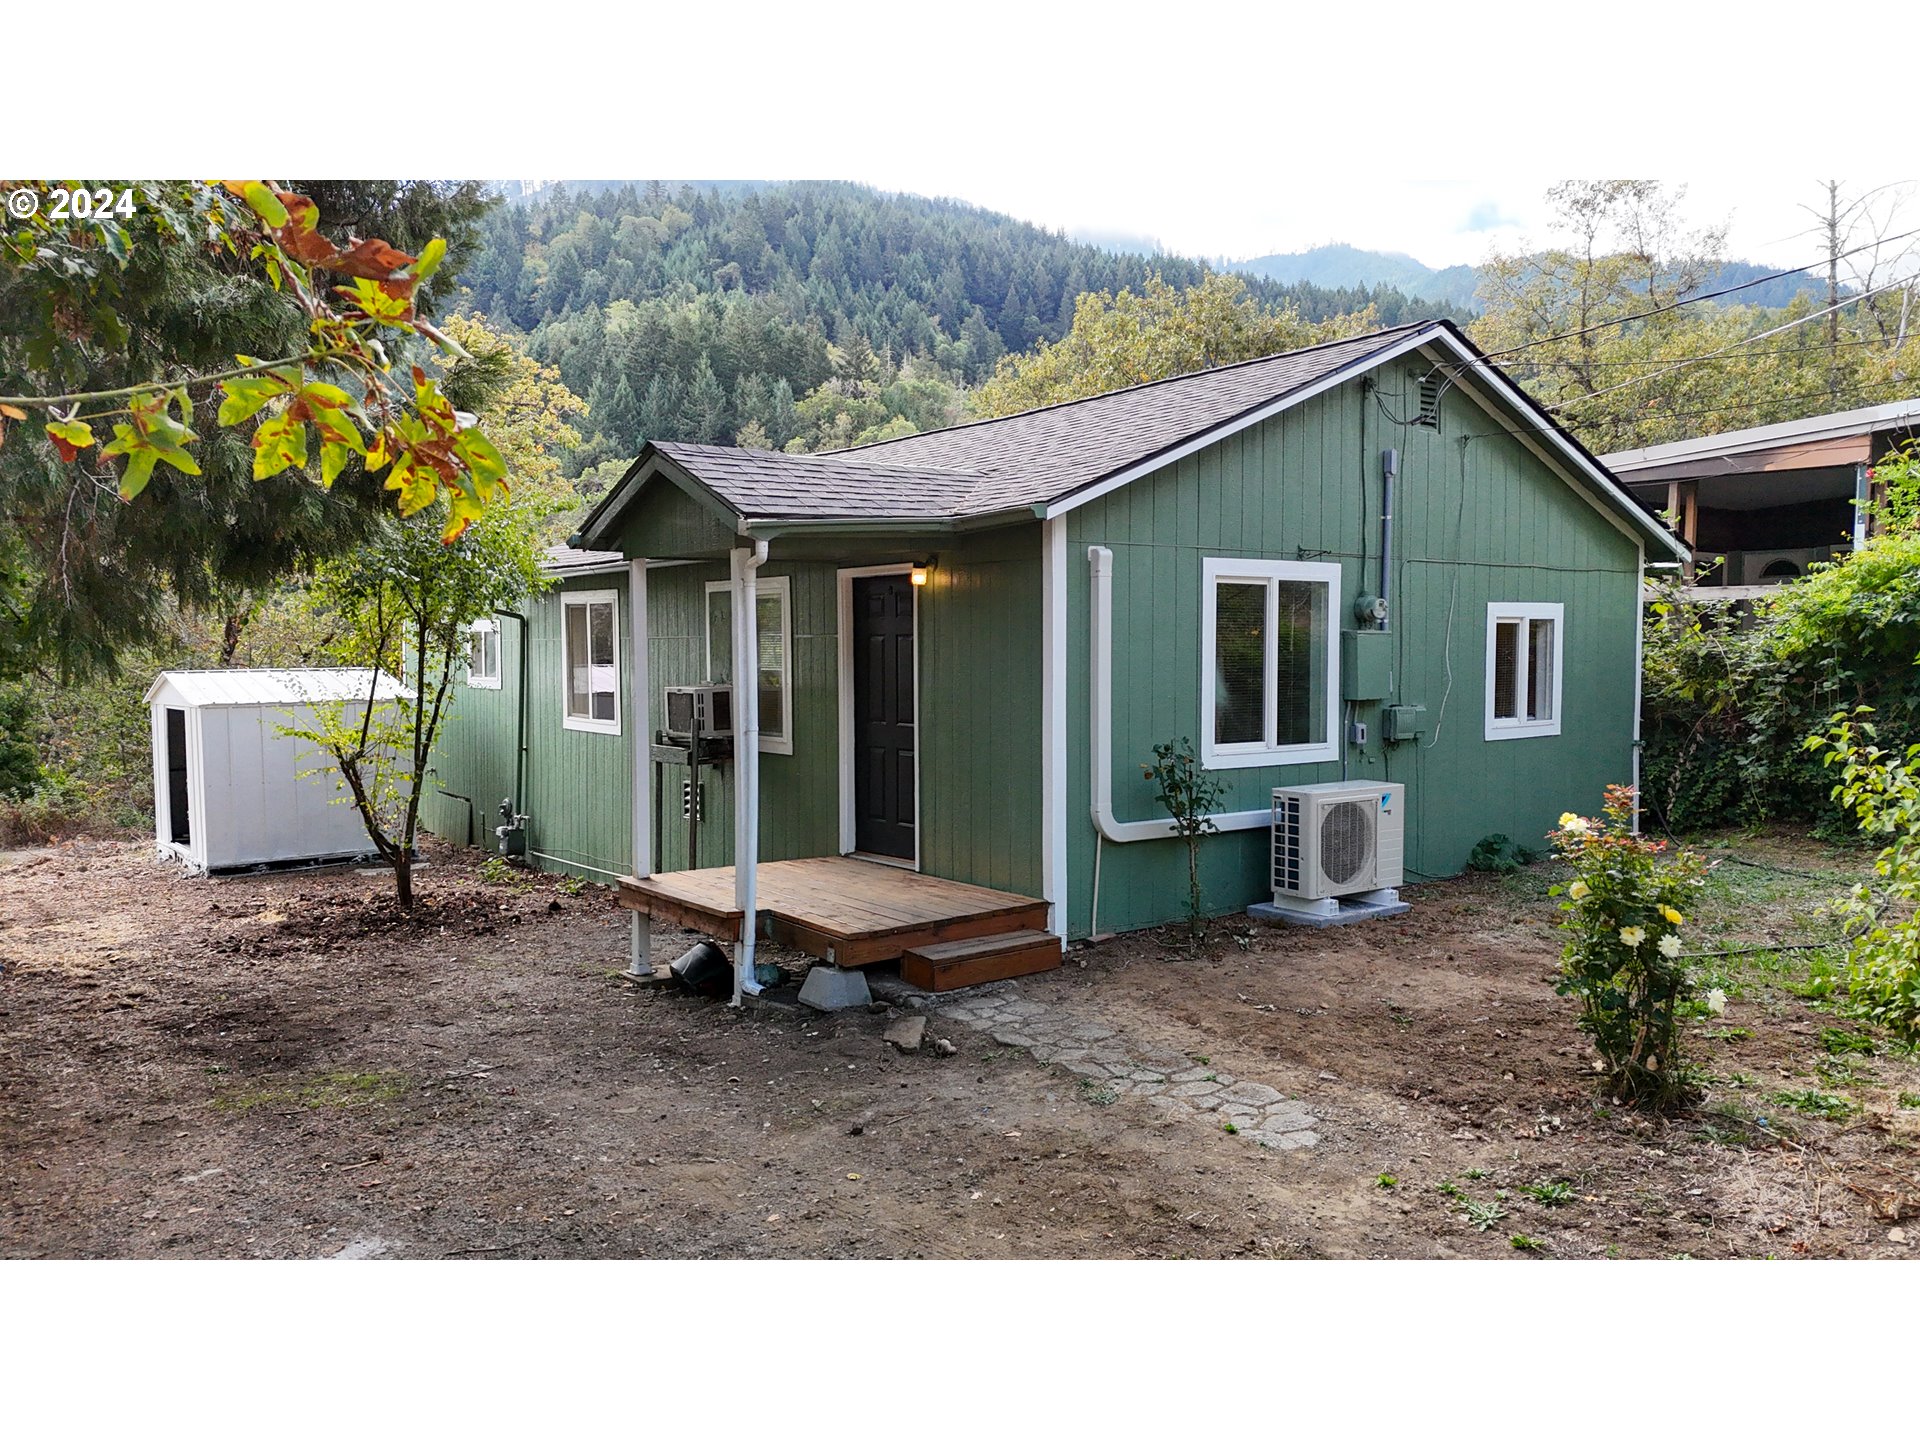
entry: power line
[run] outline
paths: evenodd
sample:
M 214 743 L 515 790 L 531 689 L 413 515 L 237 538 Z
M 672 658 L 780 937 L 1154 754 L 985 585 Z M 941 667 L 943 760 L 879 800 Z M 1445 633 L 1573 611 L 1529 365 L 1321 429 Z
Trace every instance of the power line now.
M 1601 330 L 1668 313 L 1690 305 L 1701 303 L 1803 273 L 1817 265 L 1845 258 L 1920 234 L 1920 227 L 1901 234 L 1874 241 L 1800 267 L 1771 273 L 1733 286 L 1684 298 L 1669 304 L 1594 323 L 1580 328 L 1487 353 L 1472 363 L 1478 364 L 1539 346 L 1575 338 Z
M 1715 358 L 1746 343 L 1766 339 L 1814 320 L 1836 315 L 1841 309 L 1891 289 L 1905 287 L 1905 280 L 1893 282 L 1849 297 L 1845 300 L 1728 346 L 1701 359 Z M 1545 406 L 1550 410 L 1561 410 L 1651 380 L 1675 373 L 1696 361 L 1682 361 L 1648 374 L 1635 376 L 1610 386 Z
M 1696 355 L 1651 357 L 1637 360 L 1579 360 L 1578 364 L 1582 369 L 1642 367 L 1682 362 L 1702 361 L 1719 358 L 1740 360 L 1773 356 L 1800 356 L 1816 359 L 1834 347 L 1822 341 L 1813 344 L 1779 347 L 1764 350 L 1742 351 L 1735 348 Z M 1877 347 L 1891 351 L 1903 348 L 1882 338 L 1839 342 L 1838 348 L 1860 348 Z M 1522 361 L 1521 365 L 1533 365 L 1544 368 L 1561 362 L 1550 360 Z M 1910 344 L 1920 339 L 1920 331 L 1904 342 Z M 1734 346 L 1746 345 L 1759 336 L 1751 339 L 1734 342 Z

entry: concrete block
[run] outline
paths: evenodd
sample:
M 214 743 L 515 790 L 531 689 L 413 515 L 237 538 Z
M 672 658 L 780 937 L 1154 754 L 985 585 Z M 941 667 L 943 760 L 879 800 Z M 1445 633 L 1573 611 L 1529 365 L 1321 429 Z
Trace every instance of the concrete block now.
M 871 1002 L 871 993 L 865 976 L 860 971 L 843 969 L 829 964 L 817 964 L 809 970 L 798 996 L 800 1003 L 821 1011 L 833 1011 L 865 1006 Z
M 1408 913 L 1412 908 L 1410 904 L 1396 899 L 1389 902 L 1378 902 L 1356 899 L 1342 899 L 1330 913 L 1316 914 L 1268 902 L 1254 904 L 1246 910 L 1250 918 L 1265 921 L 1274 921 L 1311 928 L 1324 928 Z

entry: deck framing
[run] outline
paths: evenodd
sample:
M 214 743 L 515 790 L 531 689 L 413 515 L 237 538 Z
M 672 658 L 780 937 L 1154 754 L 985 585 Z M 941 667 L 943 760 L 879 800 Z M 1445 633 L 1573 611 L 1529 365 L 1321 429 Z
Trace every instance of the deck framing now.
M 762 862 L 757 869 L 758 909 L 769 937 L 843 966 L 862 966 L 899 958 L 911 947 L 1028 929 L 1047 929 L 1047 901 L 934 877 L 875 862 L 843 857 Z M 732 944 L 740 938 L 742 913 L 734 903 L 734 867 L 725 866 L 620 880 L 617 895 L 622 906 Z

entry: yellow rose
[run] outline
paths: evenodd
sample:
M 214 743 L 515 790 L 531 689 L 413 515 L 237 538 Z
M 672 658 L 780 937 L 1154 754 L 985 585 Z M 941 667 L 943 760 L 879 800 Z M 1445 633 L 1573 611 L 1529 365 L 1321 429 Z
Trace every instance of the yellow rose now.
M 1636 926 L 1622 927 L 1619 933 L 1620 941 L 1629 948 L 1636 948 L 1646 939 L 1644 928 Z
M 1581 818 L 1573 812 L 1563 812 L 1559 819 L 1559 827 L 1563 829 L 1568 828 Z
M 1662 906 L 1660 912 L 1664 919 L 1670 924 L 1678 926 L 1684 922 L 1684 915 L 1672 906 Z
M 1576 880 L 1569 886 L 1568 893 L 1571 898 L 1577 901 L 1585 898 L 1591 893 L 1590 888 L 1584 880 Z

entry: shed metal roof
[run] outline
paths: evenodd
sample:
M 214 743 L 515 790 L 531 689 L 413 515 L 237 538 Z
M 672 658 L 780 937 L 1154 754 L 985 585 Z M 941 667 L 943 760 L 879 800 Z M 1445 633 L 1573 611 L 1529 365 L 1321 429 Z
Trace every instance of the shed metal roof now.
M 1803 418 L 1799 420 L 1724 432 L 1600 456 L 1607 467 L 1625 478 L 1638 471 L 1685 462 L 1854 436 L 1869 436 L 1880 431 L 1920 426 L 1920 396 L 1879 405 Z
M 171 670 L 159 673 L 145 694 L 146 703 L 152 703 L 164 688 L 170 687 L 189 709 L 222 706 L 282 706 L 366 699 L 373 683 L 377 700 L 412 699 L 415 693 L 393 677 L 370 668 L 277 669 Z

